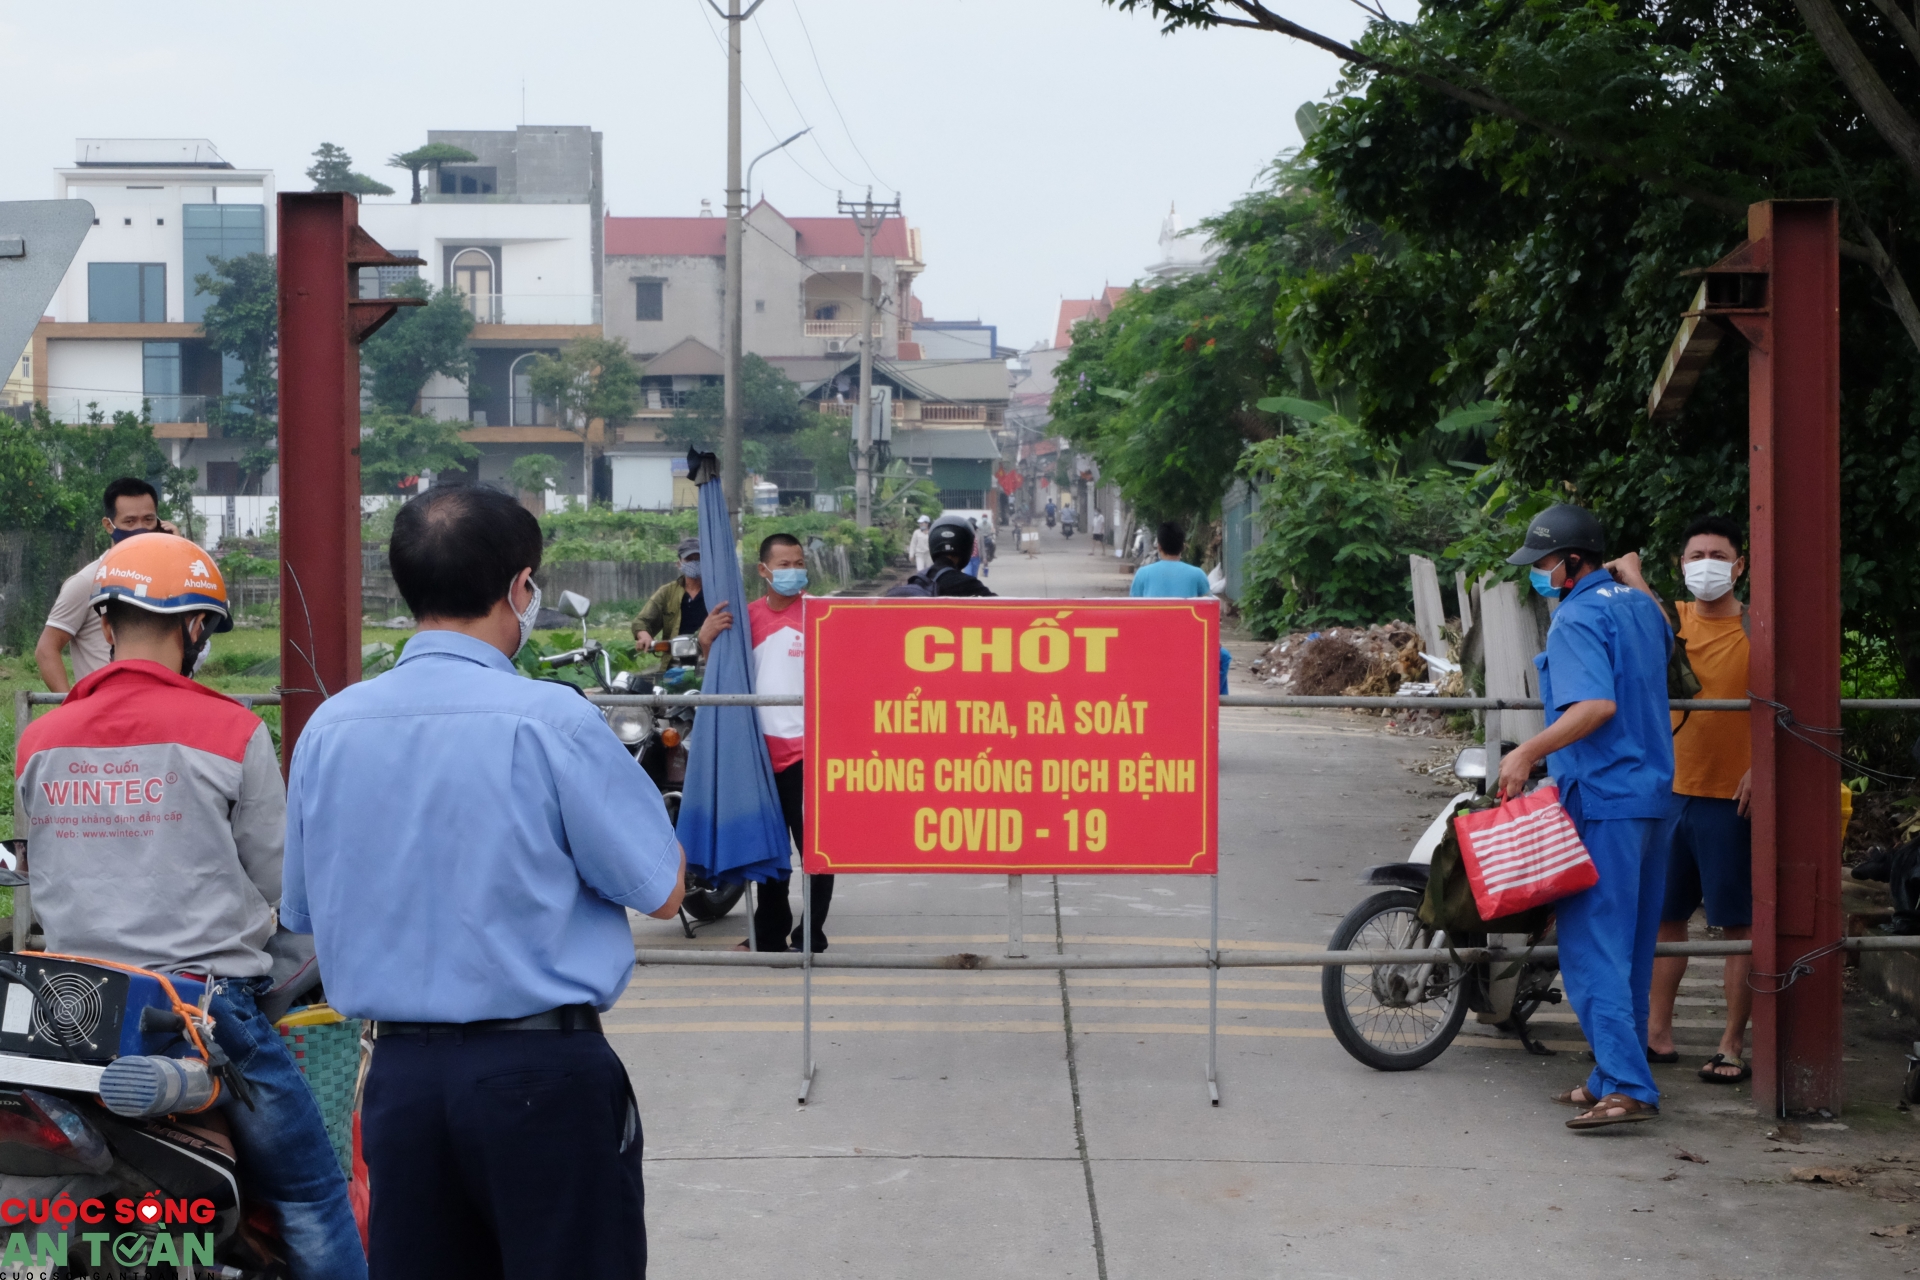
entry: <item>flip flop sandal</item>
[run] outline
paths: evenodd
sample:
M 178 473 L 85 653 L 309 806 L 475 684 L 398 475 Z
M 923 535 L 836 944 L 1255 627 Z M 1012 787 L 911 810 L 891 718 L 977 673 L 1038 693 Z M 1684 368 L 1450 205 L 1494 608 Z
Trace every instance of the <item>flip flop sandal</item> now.
M 1557 1104 L 1575 1107 L 1582 1110 L 1590 1109 L 1598 1103 L 1589 1093 L 1583 1084 L 1564 1092 L 1552 1095 L 1551 1100 Z M 1577 1094 L 1589 1094 L 1584 1100 L 1573 1095 Z
M 1649 1046 L 1646 1050 L 1646 1057 L 1649 1064 L 1664 1065 L 1676 1064 L 1680 1059 L 1680 1055 L 1677 1050 L 1665 1052 L 1654 1051 Z
M 1744 1061 L 1727 1059 L 1724 1055 L 1717 1053 L 1697 1071 L 1697 1075 L 1704 1083 L 1729 1085 L 1741 1083 L 1751 1078 L 1753 1069 Z M 1716 1069 L 1720 1067 L 1734 1067 L 1738 1067 L 1738 1074 L 1726 1074 Z
M 1587 1111 L 1566 1122 L 1568 1128 L 1576 1130 L 1588 1130 L 1620 1124 L 1635 1123 L 1659 1118 L 1659 1109 L 1622 1094 L 1611 1093 L 1602 1098 Z M 1617 1115 L 1597 1114 L 1616 1110 L 1622 1113 Z

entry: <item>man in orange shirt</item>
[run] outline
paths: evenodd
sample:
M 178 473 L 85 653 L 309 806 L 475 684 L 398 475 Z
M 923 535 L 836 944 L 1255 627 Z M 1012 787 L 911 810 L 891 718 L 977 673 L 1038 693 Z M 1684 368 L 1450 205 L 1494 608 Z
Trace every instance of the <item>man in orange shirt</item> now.
M 1704 905 L 1708 925 L 1720 928 L 1727 939 L 1748 939 L 1752 932 L 1749 713 L 1704 712 L 1675 716 L 1673 791 L 1685 803 L 1675 833 L 1658 941 L 1685 941 L 1692 912 Z M 1694 521 L 1684 533 L 1680 569 L 1693 601 L 1677 603 L 1678 633 L 1705 700 L 1746 698 L 1749 646 L 1744 607 L 1733 590 L 1746 568 L 1740 527 L 1725 517 L 1709 516 Z M 1708 1083 L 1738 1084 L 1752 1075 L 1743 1058 L 1746 1025 L 1751 1011 L 1750 956 L 1728 956 L 1725 968 L 1726 1023 L 1717 1053 L 1697 1073 Z M 1688 963 L 1684 956 L 1655 959 L 1648 1030 L 1648 1055 L 1654 1062 L 1674 1062 L 1673 1021 L 1677 993 Z M 1645 590 L 1635 556 L 1628 581 Z

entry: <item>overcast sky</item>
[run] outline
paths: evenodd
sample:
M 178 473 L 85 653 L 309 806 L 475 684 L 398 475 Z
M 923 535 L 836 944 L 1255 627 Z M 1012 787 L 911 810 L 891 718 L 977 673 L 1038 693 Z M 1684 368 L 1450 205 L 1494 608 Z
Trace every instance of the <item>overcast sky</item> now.
M 810 123 L 815 134 L 758 166 L 758 190 L 787 214 L 831 214 L 836 192 L 900 194 L 909 220 L 921 228 L 928 267 L 916 288 L 929 316 L 995 322 L 1003 345 L 1025 347 L 1052 333 L 1058 300 L 1133 281 L 1157 255 L 1157 233 L 1171 203 L 1188 219 L 1219 210 L 1248 188 L 1275 154 L 1298 144 L 1294 109 L 1330 90 L 1340 70 L 1332 56 L 1267 33 L 1223 30 L 1163 37 L 1147 18 L 1118 13 L 1096 0 L 766 0 L 745 35 L 744 147 L 748 157 Z M 695 215 L 703 196 L 721 208 L 725 175 L 725 65 L 722 26 L 703 0 L 458 0 L 338 0 L 301 6 L 225 0 L 89 0 L 84 4 L 0 0 L 0 100 L 10 121 L 0 200 L 51 196 L 53 168 L 71 164 L 75 137 L 209 137 L 235 166 L 273 168 L 282 189 L 304 189 L 311 150 L 324 140 L 346 147 L 360 169 L 405 192 L 406 173 L 383 166 L 384 157 L 422 143 L 429 128 L 508 128 L 525 123 L 590 125 L 604 134 L 607 205 L 614 215 Z M 1282 11 L 1341 38 L 1358 34 L 1362 16 L 1349 0 L 1291 0 Z

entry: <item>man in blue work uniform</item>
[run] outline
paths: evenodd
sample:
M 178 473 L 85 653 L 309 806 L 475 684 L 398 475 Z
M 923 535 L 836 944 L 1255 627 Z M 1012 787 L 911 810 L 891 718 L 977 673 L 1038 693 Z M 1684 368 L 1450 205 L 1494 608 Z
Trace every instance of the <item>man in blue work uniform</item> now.
M 527 679 L 512 664 L 538 613 L 539 523 L 508 495 L 477 487 L 437 487 L 399 510 L 389 548 L 393 575 L 419 626 L 393 671 L 335 692 L 307 723 L 291 762 L 281 924 L 314 935 L 332 1005 L 376 1025 L 361 1121 L 371 1189 L 369 1268 L 372 1278 L 558 1276 L 645 1280 L 640 1119 L 626 1072 L 598 1022 L 626 987 L 634 968 L 629 908 L 664 920 L 678 913 L 685 861 L 657 790 L 591 704 L 570 686 Z
M 1544 757 L 1598 873 L 1598 884 L 1555 905 L 1560 958 L 1570 1000 L 1594 1053 L 1596 1065 L 1586 1083 L 1555 1098 L 1581 1110 L 1568 1127 L 1581 1130 L 1657 1118 L 1659 1095 L 1648 1066 L 1646 1044 L 1653 956 L 1663 902 L 1672 823 L 1678 811 L 1672 790 L 1673 760 L 1666 677 L 1671 632 L 1653 599 L 1615 580 L 1603 566 L 1604 534 L 1593 514 L 1565 503 L 1545 510 L 1532 520 L 1524 546 L 1508 562 L 1528 566 L 1535 591 L 1561 601 L 1550 626 L 1546 653 L 1536 658 L 1547 727 L 1502 759 L 1499 784 L 1503 797 L 1520 794 L 1535 763 Z

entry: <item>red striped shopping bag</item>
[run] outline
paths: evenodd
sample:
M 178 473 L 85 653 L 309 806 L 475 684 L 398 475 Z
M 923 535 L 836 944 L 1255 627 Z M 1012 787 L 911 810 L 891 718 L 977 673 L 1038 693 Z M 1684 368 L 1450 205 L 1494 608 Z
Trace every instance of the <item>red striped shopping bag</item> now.
M 1455 827 L 1475 902 L 1483 919 L 1492 920 L 1544 905 L 1594 886 L 1598 880 L 1597 870 L 1558 798 L 1557 788 L 1549 785 L 1490 809 L 1462 813 L 1455 818 Z

